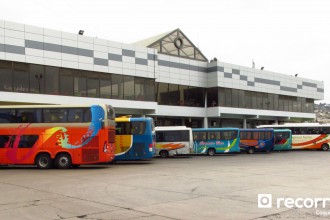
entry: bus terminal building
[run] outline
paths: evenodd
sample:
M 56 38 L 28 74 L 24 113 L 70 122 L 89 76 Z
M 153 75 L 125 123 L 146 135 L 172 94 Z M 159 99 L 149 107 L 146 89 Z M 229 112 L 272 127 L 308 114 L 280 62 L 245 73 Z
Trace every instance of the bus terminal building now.
M 110 104 L 115 108 L 117 115 L 147 116 L 153 117 L 158 126 L 185 125 L 191 127 L 254 127 L 258 125 L 294 121 L 300 122 L 315 120 L 314 101 L 324 99 L 324 83 L 320 81 L 221 62 L 215 59 L 209 61 L 206 57 L 179 28 L 132 44 L 125 44 L 102 39 L 37 27 L 0 20 L 0 105 L 37 104 Z

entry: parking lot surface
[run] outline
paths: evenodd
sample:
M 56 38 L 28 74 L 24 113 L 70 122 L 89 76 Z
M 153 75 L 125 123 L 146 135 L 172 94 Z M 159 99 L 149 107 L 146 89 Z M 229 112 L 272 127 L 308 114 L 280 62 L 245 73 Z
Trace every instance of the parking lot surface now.
M 279 198 L 301 199 L 299 205 L 303 204 L 303 200 L 309 206 L 310 198 L 330 198 L 330 152 L 312 151 L 291 151 L 287 152 L 260 153 L 252 155 L 242 154 L 207 156 L 186 156 L 163 159 L 155 158 L 149 161 L 129 162 L 123 162 L 113 165 L 99 165 L 87 166 L 66 170 L 40 170 L 31 166 L 0 166 L 0 219 L 66 219 L 70 220 L 79 219 L 184 219 L 308 219 L 330 218 L 330 200 L 323 207 L 321 202 L 316 203 L 317 207 L 300 207 L 286 208 L 283 201 L 278 208 L 276 203 Z M 268 194 L 272 196 L 271 201 L 263 201 L 258 203 L 258 194 Z M 258 208 L 258 204 L 267 205 L 271 204 L 271 208 Z

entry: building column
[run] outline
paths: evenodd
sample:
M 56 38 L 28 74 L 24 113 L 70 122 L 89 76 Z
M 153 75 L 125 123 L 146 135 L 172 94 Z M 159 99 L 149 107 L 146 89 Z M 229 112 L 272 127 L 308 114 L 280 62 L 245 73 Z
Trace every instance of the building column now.
M 276 119 L 274 123 L 276 125 L 278 125 L 278 120 Z
M 247 127 L 247 119 L 244 118 L 243 121 L 243 128 L 246 129 Z
M 208 128 L 208 118 L 206 117 L 204 117 L 204 128 Z

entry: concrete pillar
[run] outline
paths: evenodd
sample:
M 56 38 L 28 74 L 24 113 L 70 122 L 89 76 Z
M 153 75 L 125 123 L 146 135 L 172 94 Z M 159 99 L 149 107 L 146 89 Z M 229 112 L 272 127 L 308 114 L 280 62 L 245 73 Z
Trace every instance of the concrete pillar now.
M 278 120 L 275 120 L 274 124 L 277 125 L 278 125 Z
M 204 117 L 204 128 L 208 128 L 208 118 L 206 117 Z
M 243 127 L 244 129 L 247 128 L 247 119 L 244 118 L 243 121 Z

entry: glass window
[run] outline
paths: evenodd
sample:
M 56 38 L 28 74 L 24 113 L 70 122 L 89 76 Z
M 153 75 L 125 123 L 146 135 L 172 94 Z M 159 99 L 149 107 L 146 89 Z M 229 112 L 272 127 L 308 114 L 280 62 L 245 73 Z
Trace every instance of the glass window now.
M 98 97 L 100 96 L 99 91 L 100 86 L 99 83 L 99 78 L 98 73 L 90 72 L 89 72 L 87 76 L 87 96 L 90 97 Z
M 145 132 L 146 126 L 146 122 L 131 122 L 131 133 L 134 135 L 143 135 Z
M 44 78 L 45 73 L 45 69 L 44 66 L 40 65 L 30 64 L 30 92 L 33 93 L 44 93 L 44 84 L 45 76 Z
M 102 74 L 104 73 L 100 74 L 100 98 L 111 98 L 111 74 Z
M 143 78 L 135 77 L 134 83 L 136 84 L 134 85 L 135 91 L 135 100 L 144 101 L 146 100 L 145 83 L 145 79 Z
M 67 109 L 57 109 L 53 108 L 55 109 L 44 109 L 43 112 L 43 122 L 48 123 L 63 123 L 67 122 Z
M 61 68 L 60 71 L 60 94 L 62 95 L 73 96 L 73 70 L 71 69 Z
M 59 93 L 59 67 L 56 67 L 46 66 L 45 71 L 45 85 L 48 85 L 44 87 L 46 95 L 47 94 L 58 95 Z
M 132 76 L 124 76 L 124 99 L 127 100 L 133 100 L 135 99 L 134 92 L 134 77 Z
M 25 63 L 20 63 L 14 62 L 13 74 L 13 78 L 14 92 L 25 92 L 25 93 L 29 92 L 29 74 L 28 67 L 29 65 Z
M 218 88 L 216 87 L 214 88 L 208 88 L 207 91 L 207 106 L 209 107 L 213 107 L 218 106 Z
M 244 100 L 245 95 L 245 91 L 243 90 L 239 90 L 239 100 L 238 98 L 239 103 L 239 107 L 241 108 L 245 108 L 245 98 Z
M 0 90 L 3 91 L 12 91 L 13 86 L 12 85 L 12 62 L 8 61 L 6 61 L 0 60 Z
M 15 110 L 13 109 L 0 109 L 0 123 L 16 123 L 17 119 L 16 121 L 16 117 Z
M 153 79 L 144 79 L 145 85 L 146 101 L 153 101 L 157 100 L 155 98 L 155 80 Z
M 237 91 L 240 91 L 236 89 L 232 89 L 232 107 L 238 107 L 239 105 L 239 92 Z
M 178 131 L 172 130 L 174 131 L 156 131 L 156 142 L 185 142 L 189 141 L 189 131 L 187 130 L 176 130 Z
M 209 131 L 208 134 L 208 139 L 213 140 L 217 139 L 218 141 L 220 138 L 220 132 L 218 131 Z
M 218 102 L 219 100 L 219 105 L 217 106 L 225 106 L 225 88 L 219 88 L 218 95 L 219 93 L 219 97 Z
M 91 122 L 91 112 L 90 108 L 86 107 L 84 108 L 71 108 L 67 109 L 68 111 L 68 119 L 67 121 L 71 123 L 80 123 Z
M 173 84 L 169 84 L 169 90 L 167 94 L 166 93 L 167 103 L 165 104 L 170 105 L 179 105 L 180 103 L 180 96 L 179 85 Z
M 87 96 L 87 79 L 86 81 L 87 75 L 87 71 L 77 70 L 75 71 L 74 72 L 74 85 L 73 83 L 74 89 L 74 96 L 85 97 Z
M 112 98 L 117 99 L 123 99 L 123 88 L 124 90 L 123 81 L 123 75 L 120 75 L 114 74 L 110 77 L 112 77 L 112 85 L 111 83 L 112 91 Z
M 228 130 L 230 131 L 221 131 L 221 140 L 231 140 L 237 138 L 237 136 L 238 132 L 233 130 Z
M 168 91 L 168 86 L 170 86 L 166 83 L 157 83 L 156 97 L 157 99 L 158 104 L 162 105 L 166 105 L 167 104 L 167 100 L 166 95 Z
M 207 140 L 207 132 L 205 131 L 195 131 L 197 132 L 193 132 L 193 140 L 197 141 L 201 141 L 205 140 L 203 141 Z
M 10 143 L 11 136 L 7 135 L 0 135 L 0 148 L 6 148 L 4 147 L 8 148 L 11 146 L 9 145 Z
M 116 135 L 131 135 L 131 124 L 128 122 L 120 122 L 116 123 Z
M 228 88 L 225 88 L 225 106 L 227 107 L 231 107 L 232 105 L 232 89 Z
M 179 87 L 182 92 L 183 92 L 184 104 L 186 106 L 200 107 L 204 107 L 205 103 L 204 98 L 204 89 L 202 88 L 196 87 L 192 87 L 182 86 L 180 85 Z M 182 87 L 182 89 L 180 88 Z
M 39 137 L 38 135 L 23 135 L 19 137 L 18 149 L 19 148 L 32 148 L 37 141 Z
M 16 117 L 16 121 L 19 123 L 40 123 L 41 121 L 41 110 L 39 109 L 18 109 L 17 112 Z

